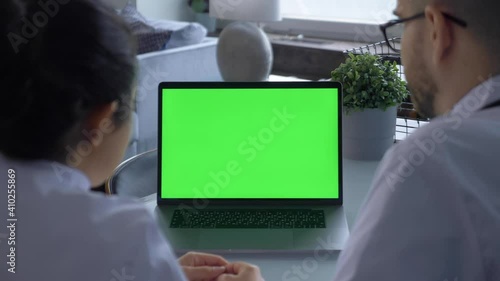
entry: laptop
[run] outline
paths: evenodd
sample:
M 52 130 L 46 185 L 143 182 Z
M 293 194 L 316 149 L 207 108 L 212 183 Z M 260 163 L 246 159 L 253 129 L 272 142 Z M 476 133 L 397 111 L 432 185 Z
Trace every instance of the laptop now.
M 159 87 L 159 127 L 157 212 L 161 225 L 174 249 L 179 252 L 194 250 L 217 253 L 235 252 L 290 251 L 329 251 L 342 249 L 349 235 L 345 214 L 342 205 L 342 145 L 341 141 L 342 95 L 341 83 L 333 82 L 264 82 L 246 83 L 202 82 L 176 82 L 172 83 L 161 83 Z

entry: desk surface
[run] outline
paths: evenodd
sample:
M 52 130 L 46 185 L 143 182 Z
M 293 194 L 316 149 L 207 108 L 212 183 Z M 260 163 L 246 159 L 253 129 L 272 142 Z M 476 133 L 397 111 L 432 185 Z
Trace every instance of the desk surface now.
M 267 253 L 263 254 L 256 253 L 252 254 L 225 254 L 224 257 L 231 261 L 246 261 L 258 265 L 261 269 L 262 274 L 265 280 L 274 281 L 282 280 L 287 281 L 313 280 L 316 281 L 332 281 L 334 274 L 339 252 L 323 252 L 321 253 L 315 253 L 271 254 Z M 344 209 L 346 214 L 349 227 L 352 228 L 357 215 L 371 184 L 378 162 L 365 162 L 348 160 L 344 160 Z M 153 211 L 156 206 L 156 194 L 143 198 L 149 209 Z

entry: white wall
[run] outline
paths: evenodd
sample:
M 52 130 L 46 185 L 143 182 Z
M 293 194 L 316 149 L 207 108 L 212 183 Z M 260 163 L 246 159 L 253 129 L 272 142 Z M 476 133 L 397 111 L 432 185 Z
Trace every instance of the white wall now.
M 194 13 L 190 9 L 187 4 L 188 0 L 136 0 L 138 9 L 145 17 L 153 19 L 165 19 L 183 21 L 194 21 Z

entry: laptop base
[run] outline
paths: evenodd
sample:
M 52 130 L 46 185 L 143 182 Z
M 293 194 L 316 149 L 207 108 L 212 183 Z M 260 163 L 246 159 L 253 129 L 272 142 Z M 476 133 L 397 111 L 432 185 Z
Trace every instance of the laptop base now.
M 239 253 L 280 252 L 308 252 L 339 251 L 343 249 L 349 235 L 346 217 L 342 206 L 307 206 L 302 207 L 290 206 L 273 207 L 273 209 L 292 209 L 303 208 L 323 210 L 325 214 L 326 228 L 313 229 L 309 228 L 275 229 L 216 229 L 170 228 L 170 221 L 176 208 L 175 206 L 153 206 L 149 206 L 153 207 L 163 231 L 175 251 L 181 253 L 189 251 L 199 251 L 215 253 L 226 253 L 230 252 Z M 243 209 L 239 207 L 222 207 L 232 209 Z M 220 210 L 220 206 L 216 206 L 212 207 Z M 259 207 L 247 207 L 255 209 Z M 270 208 L 266 206 L 261 208 Z

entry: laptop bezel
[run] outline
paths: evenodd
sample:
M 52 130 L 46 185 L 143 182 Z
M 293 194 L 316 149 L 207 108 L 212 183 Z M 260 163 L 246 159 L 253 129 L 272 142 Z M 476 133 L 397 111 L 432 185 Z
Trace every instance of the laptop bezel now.
M 158 91 L 158 156 L 157 205 L 184 205 L 198 208 L 205 207 L 209 205 L 224 205 L 228 206 L 241 205 L 265 206 L 280 205 L 343 205 L 343 169 L 342 136 L 343 97 L 342 84 L 338 82 L 328 81 L 323 81 L 319 82 L 163 82 L 159 84 Z M 235 198 L 214 199 L 206 198 L 178 199 L 172 199 L 162 198 L 161 193 L 162 175 L 161 177 L 162 134 L 162 122 L 163 118 L 162 113 L 163 89 L 203 89 L 232 88 L 236 89 L 241 88 L 308 88 L 338 88 L 338 103 L 339 107 L 338 114 L 338 124 L 339 136 L 338 143 L 339 161 L 338 165 L 339 169 L 339 189 L 338 198 L 325 199 L 323 198 L 312 198 L 296 199 L 284 198 L 280 199 L 274 198 L 267 199 L 257 198 L 253 199 L 249 198 L 245 199 Z

